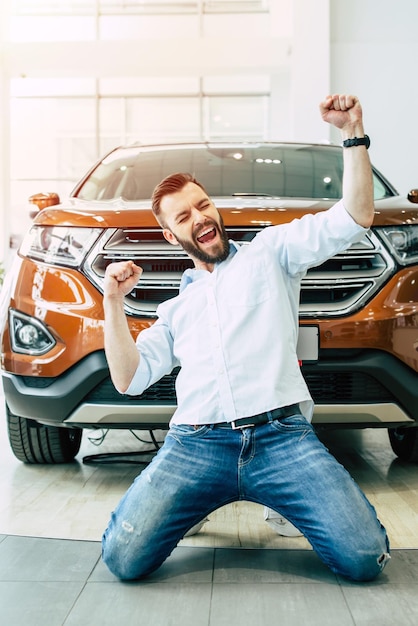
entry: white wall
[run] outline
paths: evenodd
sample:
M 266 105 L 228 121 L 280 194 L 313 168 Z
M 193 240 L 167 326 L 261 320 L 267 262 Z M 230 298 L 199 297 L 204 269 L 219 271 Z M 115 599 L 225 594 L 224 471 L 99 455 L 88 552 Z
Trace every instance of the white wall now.
M 418 1 L 411 0 L 331 0 L 331 84 L 333 92 L 346 91 L 357 94 L 363 105 L 367 132 L 371 137 L 372 145 L 369 153 L 374 163 L 389 179 L 401 193 L 407 193 L 412 187 L 418 187 L 418 162 L 417 155 L 418 133 L 418 80 L 417 76 L 418 54 Z
M 293 0 L 293 23 L 291 60 L 290 64 L 291 86 L 290 101 L 291 105 L 290 134 L 287 138 L 298 141 L 319 141 L 329 138 L 329 126 L 322 121 L 319 114 L 318 104 L 329 93 L 330 83 L 330 45 L 329 28 L 330 0 Z
M 9 192 L 10 167 L 9 169 L 9 126 L 5 123 L 9 118 L 9 84 L 4 66 L 4 47 L 5 5 L 0 3 L 0 263 L 8 256 L 9 241 L 10 221 L 7 211 L 2 210 L 2 207 L 8 207 L 10 195 Z

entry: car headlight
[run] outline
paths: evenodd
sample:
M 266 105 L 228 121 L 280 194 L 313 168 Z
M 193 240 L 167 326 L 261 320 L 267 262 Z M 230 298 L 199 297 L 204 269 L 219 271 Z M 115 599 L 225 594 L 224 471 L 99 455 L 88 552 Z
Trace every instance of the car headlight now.
M 390 251 L 398 262 L 403 265 L 406 265 L 418 262 L 418 224 L 413 225 L 404 225 L 383 227 L 376 229 L 388 246 Z
M 52 264 L 56 264 L 74 267 L 78 267 L 98 237 L 102 233 L 102 229 L 94 228 L 78 228 L 63 226 L 50 226 L 34 225 L 24 239 L 20 248 L 20 253 L 25 256 Z

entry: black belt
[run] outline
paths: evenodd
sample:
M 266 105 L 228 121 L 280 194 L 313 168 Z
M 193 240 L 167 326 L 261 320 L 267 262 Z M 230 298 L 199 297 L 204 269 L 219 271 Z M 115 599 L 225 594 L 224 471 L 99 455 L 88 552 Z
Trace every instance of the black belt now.
M 265 412 L 252 416 L 238 419 L 231 422 L 226 422 L 216 423 L 211 426 L 216 427 L 221 427 L 234 429 L 238 429 L 265 424 L 273 420 L 279 419 L 283 417 L 288 417 L 295 414 L 300 413 L 300 409 L 299 404 L 295 404 L 287 406 L 274 409 L 271 411 Z

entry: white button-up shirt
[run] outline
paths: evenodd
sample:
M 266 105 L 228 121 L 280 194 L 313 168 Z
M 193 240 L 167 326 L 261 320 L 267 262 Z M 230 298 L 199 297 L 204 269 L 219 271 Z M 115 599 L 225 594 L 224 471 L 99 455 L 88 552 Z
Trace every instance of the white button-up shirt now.
M 301 280 L 308 268 L 319 264 L 363 238 L 365 230 L 352 219 L 340 201 L 329 210 L 306 215 L 287 224 L 265 228 L 247 245 L 238 246 L 231 241 L 229 258 L 215 266 L 214 271 L 188 270 L 183 274 L 179 295 L 161 304 L 157 310 L 158 318 L 154 324 L 140 333 L 137 339 L 140 363 L 127 391 L 131 395 L 139 394 L 177 366 L 181 367 L 176 383 L 177 407 L 170 423 L 205 424 L 234 420 L 300 402 L 302 411 L 309 420 L 313 415 L 313 402 L 301 372 L 296 352 L 298 333 L 298 312 Z

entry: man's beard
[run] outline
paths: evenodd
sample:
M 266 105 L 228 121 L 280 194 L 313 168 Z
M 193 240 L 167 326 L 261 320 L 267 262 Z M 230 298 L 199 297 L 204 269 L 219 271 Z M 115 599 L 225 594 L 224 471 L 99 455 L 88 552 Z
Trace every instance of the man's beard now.
M 194 240 L 185 240 L 181 239 L 175 235 L 178 242 L 187 254 L 198 261 L 208 264 L 215 264 L 224 261 L 229 255 L 229 241 L 221 216 L 219 225 L 211 220 L 211 224 L 215 226 L 220 236 L 220 245 L 212 253 L 206 252 L 200 249 L 197 244 L 194 243 Z

